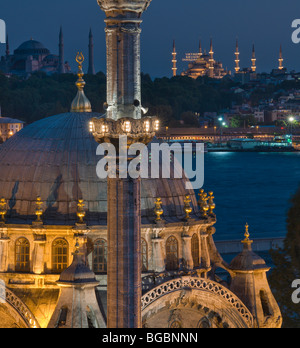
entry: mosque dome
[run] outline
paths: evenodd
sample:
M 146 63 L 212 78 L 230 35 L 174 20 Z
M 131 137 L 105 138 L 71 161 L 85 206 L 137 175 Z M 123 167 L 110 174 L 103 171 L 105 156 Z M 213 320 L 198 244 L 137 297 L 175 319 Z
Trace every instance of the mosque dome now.
M 236 271 L 252 271 L 262 269 L 266 269 L 267 267 L 266 263 L 265 262 L 260 256 L 253 252 L 251 245 L 251 241 L 247 242 L 243 242 L 243 251 L 239 254 L 231 261 L 230 265 L 230 269 Z
M 14 52 L 15 55 L 31 55 L 42 54 L 49 55 L 50 53 L 50 51 L 46 48 L 45 48 L 43 44 L 35 40 L 31 40 L 33 39 L 30 40 L 25 42 L 20 45 Z
M 72 112 L 45 118 L 27 126 L 0 146 L 0 187 L 1 197 L 5 198 L 8 204 L 6 218 L 7 223 L 30 223 L 35 220 L 36 202 L 38 195 L 43 202 L 43 222 L 52 225 L 71 225 L 77 221 L 77 204 L 80 199 L 84 200 L 86 214 L 85 221 L 88 225 L 106 225 L 107 201 L 107 185 L 106 180 L 100 180 L 96 174 L 96 166 L 100 158 L 96 154 L 96 149 L 98 145 L 89 131 L 89 122 L 92 117 L 100 117 L 100 114 L 88 112 Z M 162 198 L 163 217 L 166 222 L 174 222 L 182 220 L 185 195 L 190 194 L 194 212 L 198 210 L 195 194 L 185 188 L 185 179 L 143 179 L 141 196 L 142 224 L 153 223 L 155 217 L 153 212 L 156 198 Z

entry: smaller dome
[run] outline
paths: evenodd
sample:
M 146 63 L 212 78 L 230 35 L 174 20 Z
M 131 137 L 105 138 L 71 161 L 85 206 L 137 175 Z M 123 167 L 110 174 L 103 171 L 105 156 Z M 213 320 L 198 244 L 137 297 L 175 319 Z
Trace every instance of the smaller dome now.
M 235 271 L 248 271 L 268 268 L 264 260 L 259 256 L 255 253 L 253 251 L 250 242 L 245 242 L 244 245 L 243 251 L 238 255 L 234 258 L 230 264 L 230 269 L 234 270 Z
M 65 270 L 61 273 L 58 283 L 70 285 L 83 284 L 97 283 L 94 272 L 91 271 L 88 266 L 85 265 L 80 254 L 76 252 L 75 251 L 72 264 Z
M 253 241 L 249 239 L 250 235 L 248 230 L 250 225 L 246 224 L 245 229 L 246 227 L 245 238 L 242 242 L 243 244 L 243 251 L 238 255 L 234 258 L 230 264 L 230 268 L 234 271 L 249 271 L 263 269 L 269 268 L 266 265 L 265 261 L 252 250 L 252 245 Z

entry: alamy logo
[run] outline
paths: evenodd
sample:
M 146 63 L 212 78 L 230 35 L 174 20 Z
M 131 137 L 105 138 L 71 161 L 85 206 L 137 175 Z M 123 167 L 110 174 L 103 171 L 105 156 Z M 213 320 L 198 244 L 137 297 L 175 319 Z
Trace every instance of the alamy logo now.
M 296 44 L 299 44 L 300 42 L 300 19 L 295 19 L 292 23 L 292 28 L 296 28 L 295 29 L 292 34 L 292 42 Z
M 292 302 L 295 304 L 299 304 L 300 302 L 300 279 L 295 279 L 292 284 L 292 288 L 293 288 L 297 289 L 292 293 Z
M 0 43 L 4 43 L 2 44 L 6 43 L 6 24 L 4 20 L 0 19 Z
M 129 176 L 134 179 L 141 177 L 146 179 L 149 178 L 153 179 L 164 178 L 186 178 L 190 180 L 185 183 L 186 189 L 200 189 L 204 183 L 204 144 L 198 143 L 194 146 L 190 143 L 178 144 L 180 143 L 167 144 L 151 143 L 150 148 L 141 143 L 135 143 L 128 147 L 127 136 L 119 136 L 119 153 L 118 157 L 115 146 L 110 143 L 104 143 L 99 145 L 96 152 L 97 155 L 102 157 L 97 164 L 96 172 L 99 179 L 114 178 L 127 178 Z

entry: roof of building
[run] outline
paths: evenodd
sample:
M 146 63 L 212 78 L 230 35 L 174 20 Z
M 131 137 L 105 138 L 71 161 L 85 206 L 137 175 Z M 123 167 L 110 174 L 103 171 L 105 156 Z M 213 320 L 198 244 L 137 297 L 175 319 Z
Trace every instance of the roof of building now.
M 234 270 L 235 271 L 245 271 L 264 270 L 268 269 L 268 268 L 264 260 L 259 256 L 255 253 L 253 251 L 251 245 L 252 241 L 243 241 L 244 247 L 243 246 L 243 251 L 239 254 L 231 261 L 230 265 L 230 269 Z
M 0 196 L 5 198 L 8 202 L 7 223 L 30 223 L 35 220 L 36 200 L 39 195 L 43 202 L 44 213 L 42 218 L 45 223 L 56 225 L 73 225 L 77 220 L 76 212 L 79 199 L 84 199 L 86 214 L 85 220 L 88 225 L 106 225 L 107 199 L 107 185 L 106 180 L 100 180 L 96 173 L 96 167 L 100 157 L 96 155 L 96 149 L 98 145 L 89 131 L 89 122 L 91 118 L 100 116 L 99 114 L 82 112 L 84 113 L 65 113 L 40 120 L 24 128 L 0 146 Z M 197 201 L 193 191 L 186 190 L 185 185 L 186 179 L 142 179 L 141 206 L 142 223 L 153 223 L 155 217 L 153 212 L 156 198 L 162 198 L 164 213 L 163 217 L 166 221 L 175 222 L 182 221 L 185 195 L 190 194 L 194 211 L 198 211 Z
M 23 123 L 21 124 L 26 123 L 22 121 L 17 119 L 6 117 L 0 117 L 0 124 L 8 124 Z
M 37 52 L 50 53 L 50 51 L 40 42 L 31 39 L 21 44 L 14 52 L 16 54 L 33 54 Z

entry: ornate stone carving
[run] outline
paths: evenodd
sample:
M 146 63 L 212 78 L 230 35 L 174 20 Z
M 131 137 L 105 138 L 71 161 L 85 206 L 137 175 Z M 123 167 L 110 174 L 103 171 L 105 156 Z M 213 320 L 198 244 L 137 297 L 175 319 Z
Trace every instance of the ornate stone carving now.
M 96 0 L 103 11 L 109 14 L 113 11 L 116 12 L 122 12 L 126 11 L 131 12 L 138 13 L 138 14 L 143 12 L 147 9 L 151 2 L 151 0 Z
M 27 328 L 39 328 L 39 325 L 37 321 L 34 316 L 25 304 L 11 291 L 7 288 L 3 286 L 2 287 L 0 283 L 0 299 L 9 305 L 13 307 L 22 318 L 27 326 L 29 327 Z
M 194 289 L 212 293 L 217 295 L 222 298 L 227 304 L 237 310 L 243 319 L 249 327 L 253 327 L 253 319 L 252 315 L 245 305 L 230 291 L 226 288 L 219 284 L 213 281 L 209 280 L 190 277 L 184 277 L 168 281 L 158 286 L 147 293 L 142 297 L 142 310 L 143 310 L 155 301 L 160 298 L 167 294 L 178 291 L 185 291 Z M 184 294 L 182 292 L 181 301 L 184 304 Z

